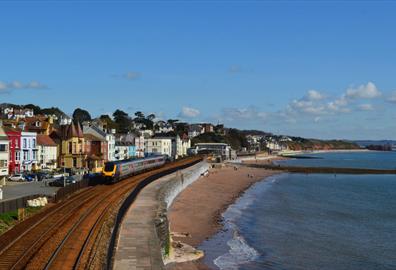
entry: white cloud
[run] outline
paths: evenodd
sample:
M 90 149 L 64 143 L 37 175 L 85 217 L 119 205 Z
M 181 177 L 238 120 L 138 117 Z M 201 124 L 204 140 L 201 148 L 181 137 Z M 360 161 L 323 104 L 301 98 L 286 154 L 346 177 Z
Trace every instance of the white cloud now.
M 342 96 L 334 100 L 327 103 L 327 109 L 332 112 L 341 112 L 345 113 L 350 112 L 350 110 L 347 106 L 349 105 L 349 101 L 344 94 Z
M 237 120 L 250 121 L 263 120 L 267 117 L 267 113 L 259 111 L 256 107 L 252 106 L 250 106 L 246 108 L 224 108 L 222 111 L 222 119 L 223 117 L 225 121 L 239 121 Z
M 359 106 L 358 104 L 358 109 L 362 111 L 371 111 L 375 109 L 373 107 L 372 104 L 360 104 Z
M 180 117 L 191 118 L 198 117 L 196 116 L 200 115 L 200 111 L 197 109 L 185 106 L 184 106 L 179 114 Z
M 19 81 L 6 82 L 0 81 L 0 93 L 8 93 L 13 90 L 24 89 L 45 89 L 48 87 L 47 86 L 37 81 L 32 81 L 27 83 L 23 83 Z
M 308 100 L 312 101 L 317 100 L 321 100 L 325 98 L 326 96 L 318 91 L 314 90 L 309 90 L 307 93 L 305 98 Z
M 355 88 L 351 88 L 347 89 L 346 93 L 346 97 L 353 99 L 361 98 L 364 99 L 370 99 L 375 98 L 381 96 L 382 93 L 378 90 L 374 83 L 370 82 L 369 82 L 365 85 L 360 85 L 359 87 Z

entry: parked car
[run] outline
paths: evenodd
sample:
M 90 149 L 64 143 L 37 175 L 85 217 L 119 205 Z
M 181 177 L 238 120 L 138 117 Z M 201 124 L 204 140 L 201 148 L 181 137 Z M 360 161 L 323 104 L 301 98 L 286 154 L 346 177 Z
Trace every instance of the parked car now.
M 48 183 L 49 186 L 58 187 L 64 187 L 66 185 L 73 184 L 71 183 L 76 183 L 76 181 L 74 177 L 70 176 L 66 177 L 57 178 L 57 179 L 53 181 Z
M 24 176 L 26 180 L 26 181 L 30 182 L 33 181 L 37 181 L 38 179 L 37 175 L 33 173 L 28 174 L 24 175 Z
M 50 174 L 47 172 L 39 172 L 35 175 L 37 175 L 38 181 L 42 181 L 43 180 L 52 178 Z
M 21 174 L 15 174 L 11 176 L 8 178 L 10 181 L 24 181 L 26 180 L 24 176 Z

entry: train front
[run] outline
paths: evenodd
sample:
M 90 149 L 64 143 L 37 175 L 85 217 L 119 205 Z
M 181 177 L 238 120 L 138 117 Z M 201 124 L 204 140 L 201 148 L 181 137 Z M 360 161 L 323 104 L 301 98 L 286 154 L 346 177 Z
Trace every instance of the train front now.
M 102 171 L 102 177 L 103 177 L 105 182 L 110 183 L 115 181 L 117 168 L 116 164 L 113 162 L 107 162 L 104 167 Z

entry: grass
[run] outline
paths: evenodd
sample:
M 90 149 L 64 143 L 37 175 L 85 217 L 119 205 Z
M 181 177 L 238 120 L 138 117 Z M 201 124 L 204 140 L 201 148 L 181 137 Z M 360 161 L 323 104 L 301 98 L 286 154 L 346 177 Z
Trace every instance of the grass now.
M 1 214 L 0 215 L 0 235 L 11 228 L 13 226 L 18 223 L 18 211 L 11 211 Z M 26 218 L 38 212 L 43 208 L 41 207 L 28 207 L 26 208 L 25 209 L 25 218 Z
M 18 218 L 18 216 L 17 211 L 11 211 L 13 212 L 9 212 L 1 214 L 0 215 L 0 234 L 1 234 L 6 231 L 17 222 Z

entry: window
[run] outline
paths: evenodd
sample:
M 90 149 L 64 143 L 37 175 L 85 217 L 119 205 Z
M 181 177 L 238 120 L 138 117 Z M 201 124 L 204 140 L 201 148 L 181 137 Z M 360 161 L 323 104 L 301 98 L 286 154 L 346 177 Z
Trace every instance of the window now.
M 15 147 L 18 148 L 19 148 L 19 140 L 15 140 Z
M 0 144 L 0 152 L 7 152 L 8 149 L 7 144 Z
M 32 140 L 33 144 L 32 147 L 35 148 L 36 148 L 36 139 L 34 139 Z
M 16 158 L 15 158 L 18 162 L 20 159 L 20 152 L 18 152 L 20 151 L 16 152 Z
M 5 168 L 9 165 L 7 165 L 7 160 L 0 160 L 0 166 L 1 168 Z
M 33 160 L 36 160 L 36 151 L 33 151 L 33 156 L 32 154 Z
M 28 160 L 28 151 L 24 151 L 23 154 L 23 158 L 24 160 Z
M 76 169 L 77 165 L 77 158 L 73 158 L 73 167 L 75 167 Z
M 73 146 L 72 142 L 69 142 L 68 149 L 68 153 L 72 153 L 72 144 Z
M 27 148 L 27 139 L 23 139 L 23 148 Z

